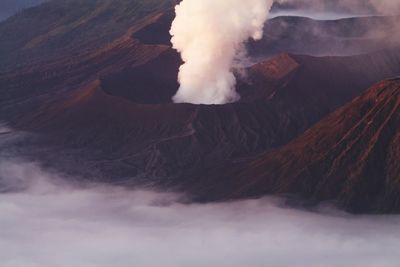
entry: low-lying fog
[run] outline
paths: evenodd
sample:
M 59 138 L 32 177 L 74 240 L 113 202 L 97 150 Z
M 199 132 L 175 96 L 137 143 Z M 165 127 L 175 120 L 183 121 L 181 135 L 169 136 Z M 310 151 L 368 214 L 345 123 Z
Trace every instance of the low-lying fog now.
M 278 200 L 270 198 L 229 203 L 201 205 L 187 205 L 179 202 L 179 196 L 173 194 L 143 191 L 133 191 L 118 187 L 102 185 L 80 185 L 67 183 L 63 175 L 41 168 L 39 164 L 23 161 L 16 156 L 9 143 L 17 138 L 10 134 L 9 129 L 3 128 L 0 138 L 3 142 L 0 146 L 0 188 L 4 191 L 0 195 L 0 259 L 2 267 L 154 267 L 206 267 L 244 267 L 294 267 L 334 267 L 341 266 L 364 267 L 397 267 L 400 261 L 400 218 L 396 216 L 353 216 L 341 213 L 323 212 L 315 213 L 281 207 Z

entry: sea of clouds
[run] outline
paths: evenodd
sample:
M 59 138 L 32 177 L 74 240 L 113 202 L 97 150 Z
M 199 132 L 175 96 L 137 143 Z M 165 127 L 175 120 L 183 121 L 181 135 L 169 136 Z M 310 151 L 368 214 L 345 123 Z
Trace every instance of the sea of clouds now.
M 262 267 L 334 267 L 341 266 L 364 267 L 397 267 L 400 260 L 398 249 L 400 245 L 400 216 L 355 216 L 331 210 L 312 212 L 285 208 L 278 199 L 269 198 L 228 203 L 200 204 L 184 204 L 178 194 L 151 191 L 131 190 L 126 188 L 101 184 L 83 184 L 70 177 L 42 167 L 39 163 L 29 162 L 17 155 L 14 144 L 26 136 L 14 132 L 6 127 L 0 127 L 0 259 L 2 267 L 160 267 L 202 267 L 206 266 L 225 267 Z

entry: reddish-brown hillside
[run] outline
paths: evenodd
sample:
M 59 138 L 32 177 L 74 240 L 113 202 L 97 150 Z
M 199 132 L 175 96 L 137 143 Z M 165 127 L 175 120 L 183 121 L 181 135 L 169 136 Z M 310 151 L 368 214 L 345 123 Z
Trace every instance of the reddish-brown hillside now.
M 309 130 L 303 135 L 281 149 L 260 156 L 256 159 L 222 167 L 204 179 L 218 178 L 221 182 L 214 188 L 216 197 L 257 197 L 267 194 L 296 195 L 312 201 L 335 201 L 342 207 L 352 211 L 361 212 L 400 212 L 400 79 L 381 82 L 353 101 L 338 110 Z M 199 184 L 208 184 L 204 180 Z
M 67 59 L 44 64 L 35 69 L 25 69 L 18 73 L 6 73 L 0 80 L 4 92 L 0 117 L 16 128 L 43 134 L 41 146 L 62 147 L 66 154 L 58 160 L 58 167 L 68 170 L 71 163 L 61 164 L 64 157 L 77 162 L 73 166 L 90 173 L 100 170 L 104 178 L 97 176 L 98 180 L 127 181 L 135 184 L 138 180 L 178 185 L 187 177 L 214 167 L 230 159 L 250 155 L 281 146 L 292 140 L 330 112 L 356 95 L 373 82 L 400 73 L 398 53 L 394 49 L 368 55 L 340 58 L 318 58 L 283 54 L 272 59 L 258 64 L 249 69 L 248 80 L 240 82 L 239 89 L 243 97 L 241 102 L 223 106 L 173 105 L 169 100 L 177 88 L 176 74 L 180 59 L 168 46 L 143 44 L 128 34 L 105 47 L 69 61 Z M 33 150 L 33 157 L 49 162 L 53 151 L 49 149 Z

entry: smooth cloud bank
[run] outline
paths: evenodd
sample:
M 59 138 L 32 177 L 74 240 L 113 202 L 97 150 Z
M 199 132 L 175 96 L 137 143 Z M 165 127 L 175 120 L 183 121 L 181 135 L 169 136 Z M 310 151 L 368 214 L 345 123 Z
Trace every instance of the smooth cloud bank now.
M 237 202 L 201 205 L 197 204 L 188 205 L 180 202 L 181 197 L 175 194 L 134 190 L 108 185 L 78 183 L 79 179 L 65 176 L 51 170 L 45 170 L 37 164 L 20 160 L 15 145 L 26 138 L 26 134 L 16 133 L 6 126 L 0 126 L 0 262 L 1 267 L 154 267 L 205 267 L 261 267 L 334 267 L 341 266 L 364 267 L 397 267 L 400 260 L 398 249 L 400 245 L 400 216 L 353 216 L 345 214 L 317 213 L 281 208 L 279 200 L 270 198 Z
M 348 215 L 338 215 L 320 214 L 281 208 L 278 200 L 266 199 L 220 204 L 196 205 L 186 205 L 178 202 L 179 197 L 173 194 L 129 190 L 124 188 L 100 185 L 82 186 L 67 184 L 60 175 L 40 169 L 37 164 L 3 160 L 0 166 L 0 176 L 2 187 L 9 184 L 9 192 L 0 194 L 0 249 L 1 267 L 124 267 L 128 266 L 149 267 L 225 266 L 234 267 L 250 266 L 299 267 L 331 267 L 342 266 L 365 267 L 397 267 L 400 260 L 398 249 L 400 242 L 400 219 L 396 217 L 356 217 Z
M 175 49 L 180 52 L 184 63 L 180 68 L 178 79 L 180 87 L 173 99 L 176 103 L 187 102 L 197 104 L 222 104 L 236 101 L 240 98 L 235 89 L 236 80 L 233 70 L 241 67 L 237 60 L 244 56 L 244 43 L 250 39 L 258 40 L 262 38 L 264 24 L 267 19 L 269 11 L 272 5 L 272 0 L 196 0 L 183 0 L 176 8 L 176 17 L 172 24 L 170 32 L 172 37 L 171 41 Z

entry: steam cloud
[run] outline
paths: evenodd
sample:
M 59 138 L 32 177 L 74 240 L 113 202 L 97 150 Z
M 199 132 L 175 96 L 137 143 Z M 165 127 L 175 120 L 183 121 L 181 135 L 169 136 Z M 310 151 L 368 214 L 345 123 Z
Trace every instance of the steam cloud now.
M 179 90 L 173 99 L 176 103 L 187 102 L 197 104 L 221 104 L 236 101 L 239 97 L 235 90 L 236 81 L 233 71 L 236 67 L 235 60 L 243 54 L 243 44 L 250 38 L 257 40 L 261 39 L 263 34 L 263 27 L 272 4 L 272 0 L 183 0 L 176 8 L 176 16 L 170 31 L 172 37 L 171 41 L 175 49 L 180 52 L 184 63 L 180 68 L 178 80 L 180 84 Z

